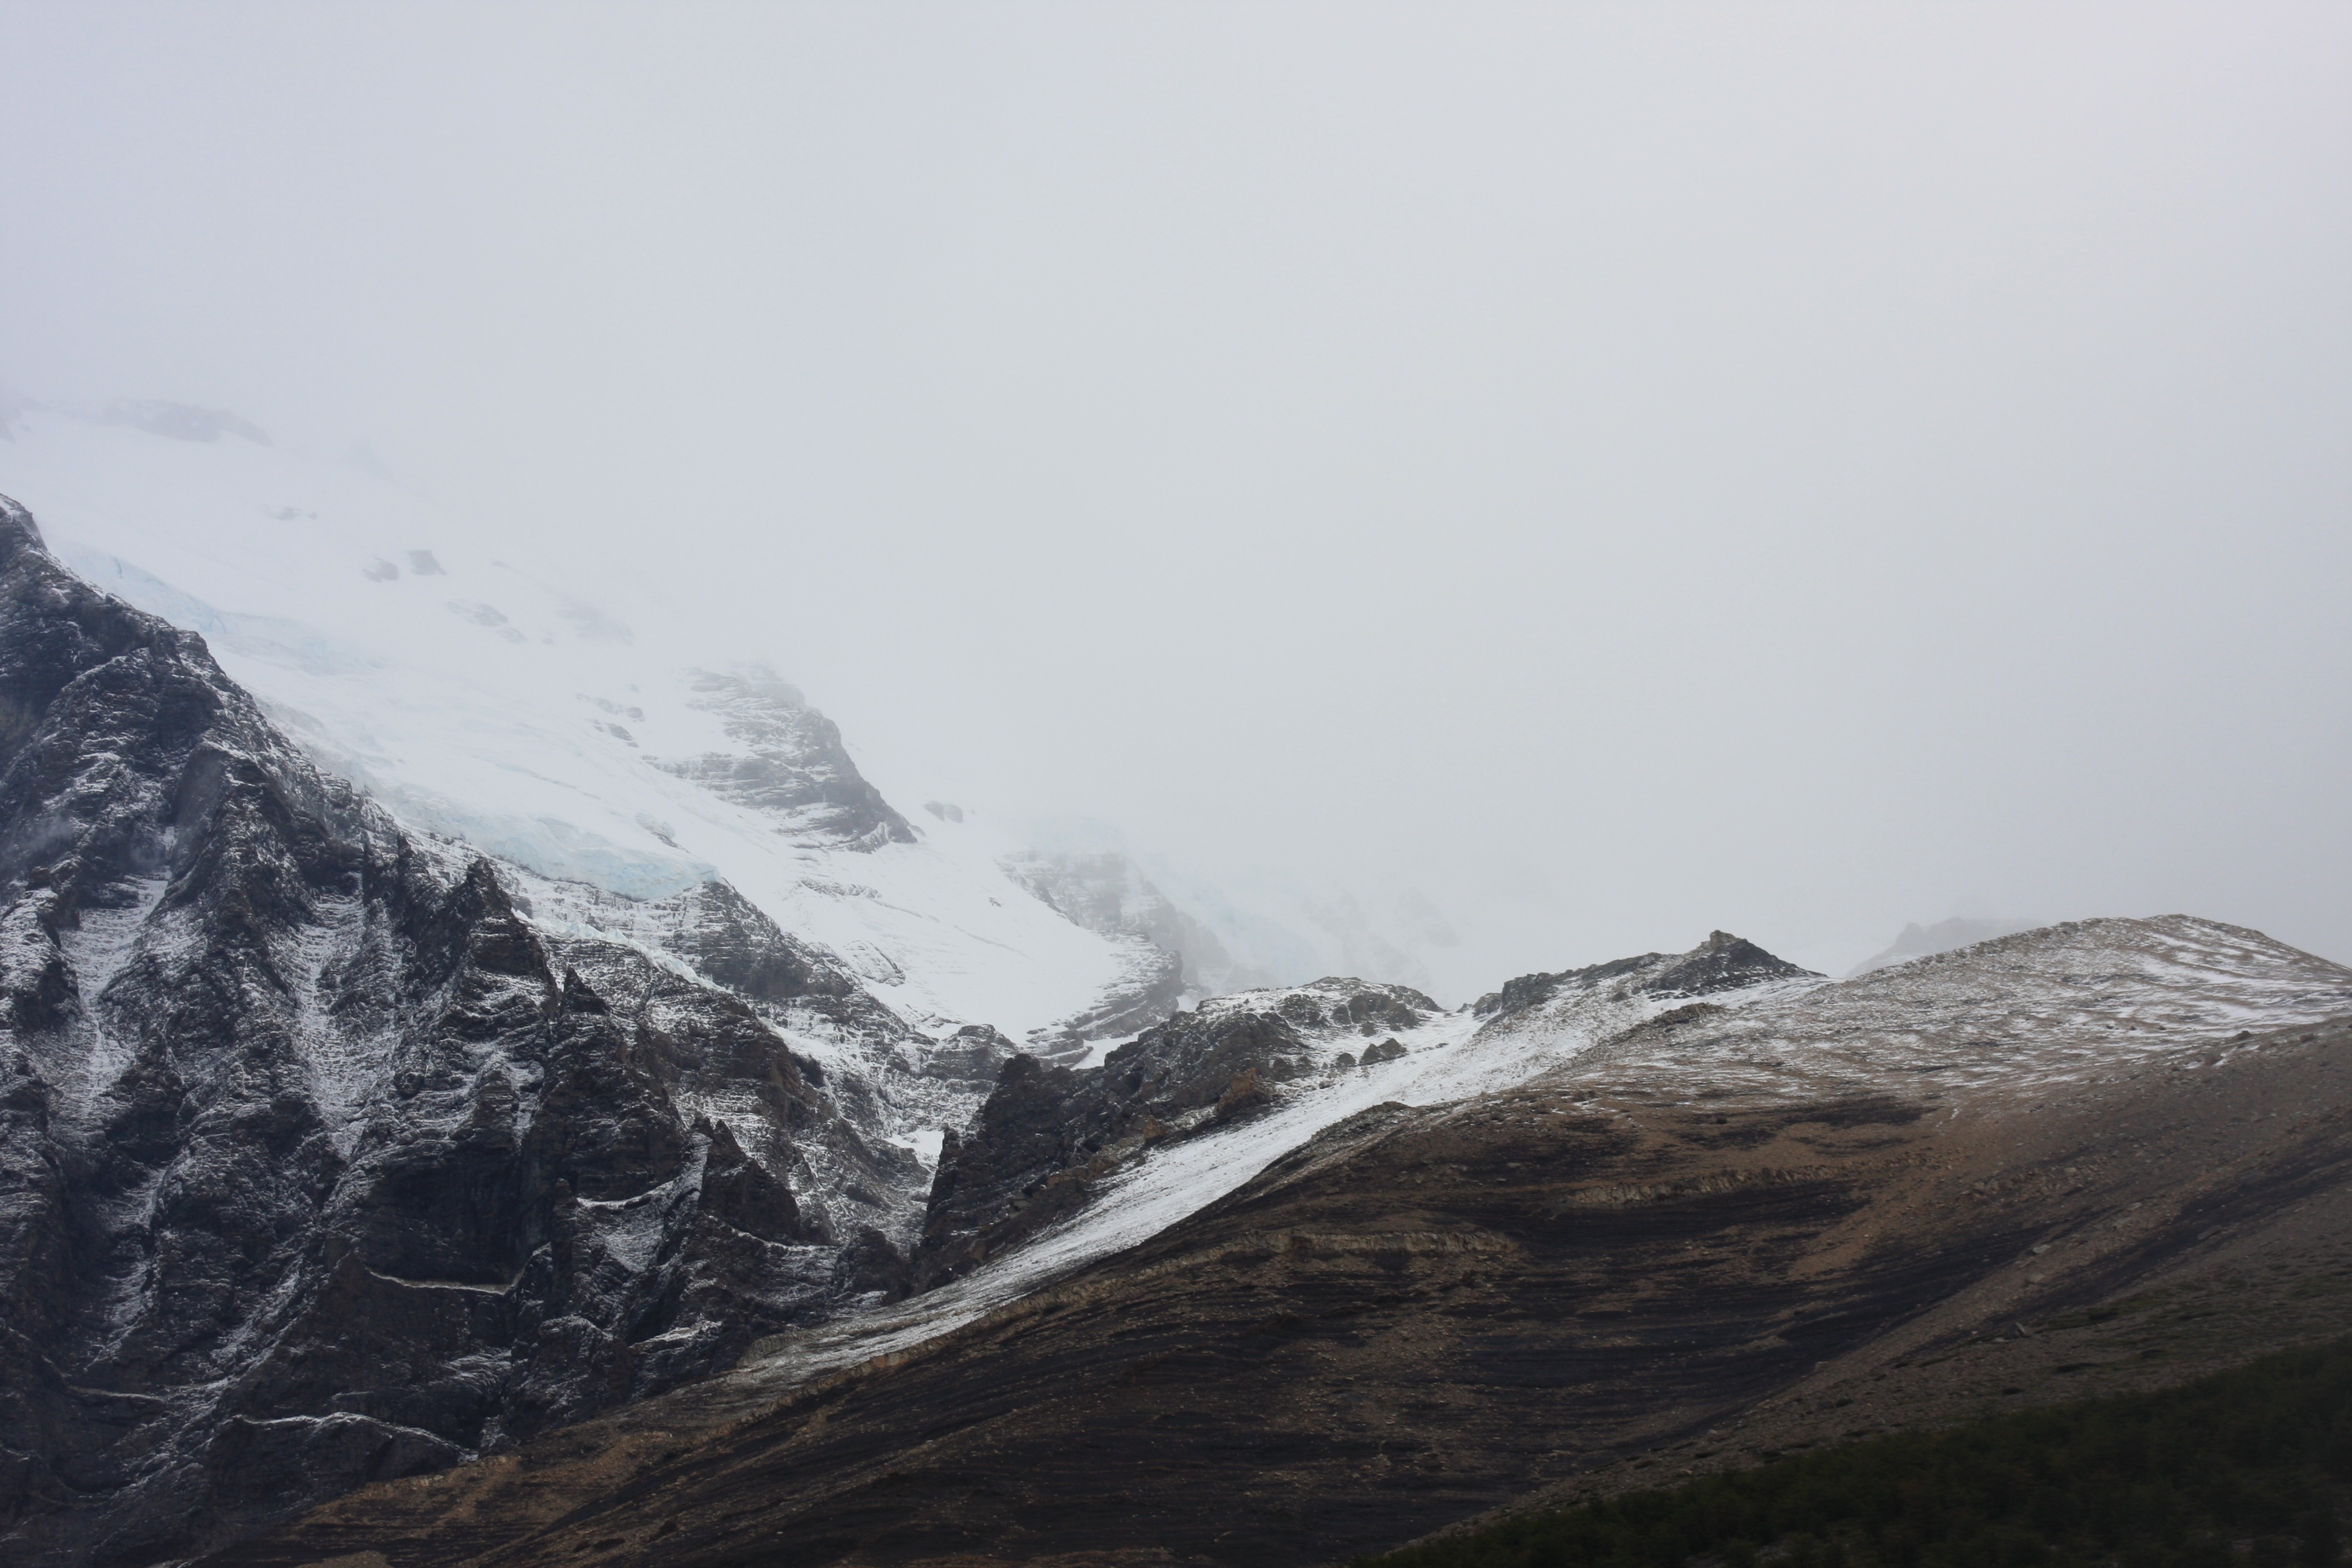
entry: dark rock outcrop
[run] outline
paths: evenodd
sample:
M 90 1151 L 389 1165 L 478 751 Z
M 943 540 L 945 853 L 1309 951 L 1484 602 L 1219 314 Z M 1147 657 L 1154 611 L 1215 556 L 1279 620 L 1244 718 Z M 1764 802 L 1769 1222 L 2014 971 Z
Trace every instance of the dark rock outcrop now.
M 1774 980 L 1817 978 L 1812 973 L 1782 960 L 1750 942 L 1717 930 L 1697 949 L 1643 984 L 1643 989 L 1652 994 L 1666 997 L 1697 996 L 1753 986 Z
M 1565 990 L 1596 991 L 1612 984 L 1623 984 L 1629 991 L 1664 998 L 1696 997 L 1724 991 L 1746 988 L 1775 980 L 1817 977 L 1746 940 L 1717 930 L 1696 950 L 1681 955 L 1648 953 L 1569 971 L 1519 976 L 1472 1004 L 1473 1015 L 1491 1023 L 1508 1019 L 1548 1004 Z
M 725 672 L 700 671 L 693 679 L 697 705 L 719 717 L 728 735 L 744 750 L 665 762 L 662 766 L 736 803 L 774 816 L 796 843 L 864 848 L 915 840 L 912 827 L 859 773 L 842 741 L 837 725 L 807 703 L 801 691 L 761 667 Z
M 977 1083 L 992 1087 L 1006 1063 L 1020 1054 L 1013 1043 L 992 1026 L 967 1024 L 933 1045 L 917 1070 L 926 1077 L 961 1083 Z
M 1086 1201 L 1085 1167 L 1105 1144 L 1103 1128 L 1109 1119 L 1098 1092 L 1100 1069 L 1084 1073 L 1022 1054 L 1007 1060 L 976 1124 L 964 1137 L 950 1130 L 945 1135 L 929 1198 L 925 1231 L 917 1256 L 917 1281 L 927 1286 L 971 1267 L 1079 1207 Z
M 782 1004 L 811 997 L 850 998 L 865 994 L 854 978 L 824 951 L 784 932 L 728 884 L 712 880 L 667 902 L 677 906 L 671 948 L 713 982 L 754 1002 Z
M 819 1159 L 837 1184 L 913 1183 L 912 1156 L 867 1148 L 751 1003 L 611 942 L 542 935 L 489 863 L 415 837 L 289 745 L 214 663 L 203 641 L 90 589 L 51 559 L 24 510 L 0 500 L 0 1556 L 18 1563 L 138 1563 L 185 1556 L 367 1480 L 436 1468 L 725 1366 L 756 1337 L 818 1316 L 846 1289 L 832 1225 L 794 1198 L 791 1173 Z M 839 975 L 714 894 L 707 963 L 751 994 L 866 1006 Z

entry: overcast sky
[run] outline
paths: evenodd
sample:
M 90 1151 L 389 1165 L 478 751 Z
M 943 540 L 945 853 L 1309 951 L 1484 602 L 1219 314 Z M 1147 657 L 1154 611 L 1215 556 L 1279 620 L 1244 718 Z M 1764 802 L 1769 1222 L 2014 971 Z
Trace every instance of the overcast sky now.
M 165 397 L 238 410 L 288 442 L 338 451 L 357 436 L 416 488 L 571 566 L 698 605 L 793 676 L 878 765 L 999 812 L 1089 816 L 1209 876 L 1430 893 L 1502 976 L 1739 931 L 1820 967 L 1851 964 L 1911 919 L 2196 911 L 2352 961 L 2352 6 L 1443 5 L 0 5 L 0 384 L 30 398 Z

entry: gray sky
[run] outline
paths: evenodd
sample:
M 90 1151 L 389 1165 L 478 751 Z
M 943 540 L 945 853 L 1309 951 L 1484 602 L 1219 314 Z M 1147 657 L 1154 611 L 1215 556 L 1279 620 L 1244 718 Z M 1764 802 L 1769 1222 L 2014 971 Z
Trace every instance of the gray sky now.
M 548 552 L 731 616 L 870 752 L 996 810 L 1085 814 L 1217 877 L 1429 891 L 1495 976 L 1740 931 L 1818 966 L 1850 964 L 1915 918 L 2196 911 L 2352 960 L 2352 9 L 2340 5 L 0 5 L 0 384 L 30 397 L 160 396 L 237 409 L 289 441 L 338 449 L 358 434 L 417 487 Z

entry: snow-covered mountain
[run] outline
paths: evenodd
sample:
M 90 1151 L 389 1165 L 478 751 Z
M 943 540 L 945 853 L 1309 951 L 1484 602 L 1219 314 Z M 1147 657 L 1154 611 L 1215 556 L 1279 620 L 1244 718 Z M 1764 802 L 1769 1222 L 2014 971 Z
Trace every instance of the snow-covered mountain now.
M 835 963 L 713 882 L 641 908 L 675 922 L 690 963 L 616 936 L 537 923 L 511 868 L 415 832 L 293 747 L 207 654 L 202 639 L 89 587 L 50 556 L 24 510 L 0 500 L 0 1554 L 22 1563 L 165 1560 L 364 1479 L 434 1468 L 730 1363 L 758 1334 L 815 1320 L 893 1271 L 928 1176 L 913 1152 L 892 1143 L 876 1090 L 899 1089 L 898 1110 L 953 1121 L 980 1099 L 1011 1047 L 992 1033 L 925 1041 Z M 855 1054 L 865 1071 L 833 1073 L 793 1039 Z M 919 1060 L 894 1076 L 870 1064 L 891 1051 Z
M 177 1548 L 371 1477 L 436 1466 L 729 1363 L 752 1340 L 902 1280 L 942 1139 L 972 1119 L 1020 1036 L 1067 1054 L 1173 1005 L 1172 958 L 1138 932 L 1072 921 L 1003 868 L 1022 845 L 961 812 L 900 813 L 861 773 L 833 723 L 765 666 L 697 656 L 713 641 L 636 611 L 625 617 L 478 544 L 472 531 L 373 470 L 286 454 L 241 420 L 167 405 L 136 405 L 97 418 L 19 411 L 0 450 L 0 478 L 48 515 L 10 510 L 7 688 L 13 849 L 4 889 L 9 1097 L 23 1113 L 0 1280 L 13 1330 L 11 1432 L 51 1431 L 31 1452 L 26 1548 L 56 1561 Z M 187 782 L 228 757 L 278 808 L 262 826 L 215 823 Z M 259 912 L 205 855 L 299 868 Z M 152 1403 L 126 1423 L 90 1406 L 90 1387 Z M 373 1348 L 359 1365 L 323 1352 L 356 1332 Z M 261 1198 L 256 1161 L 292 1173 Z
M 32 510 L 58 558 L 114 595 L 204 637 L 221 665 L 312 756 L 419 829 L 470 846 L 544 877 L 630 900 L 664 900 L 719 880 L 783 929 L 833 954 L 884 1003 L 925 1032 L 985 1024 L 1017 1038 L 1121 1011 L 1161 979 L 1156 959 L 1130 934 L 1067 920 L 999 863 L 1026 847 L 979 820 L 896 810 L 859 773 L 836 728 L 748 647 L 725 663 L 709 651 L 726 636 L 590 601 L 564 582 L 561 564 L 505 559 L 463 520 L 363 468 L 289 454 L 244 420 L 167 405 L 141 405 L 94 419 L 41 408 L 18 413 L 0 450 L 0 489 Z

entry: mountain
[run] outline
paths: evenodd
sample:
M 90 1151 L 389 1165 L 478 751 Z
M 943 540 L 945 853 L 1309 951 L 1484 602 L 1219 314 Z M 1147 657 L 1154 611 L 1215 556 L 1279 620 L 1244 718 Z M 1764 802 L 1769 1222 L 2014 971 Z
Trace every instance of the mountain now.
M 519 555 L 479 521 L 460 518 L 363 468 L 302 458 L 220 412 L 126 403 L 85 418 L 50 408 L 20 411 L 0 456 L 0 489 L 33 509 L 60 562 L 115 596 L 203 637 L 218 664 L 320 768 L 352 783 L 410 827 L 461 843 L 538 877 L 628 901 L 659 901 L 718 880 L 781 929 L 824 951 L 910 1026 L 935 1036 L 984 1025 L 1012 1037 L 1092 1037 L 1087 1021 L 1159 1007 L 1166 959 L 1128 933 L 1093 930 L 1046 905 L 1000 863 L 1024 846 L 977 818 L 900 813 L 857 767 L 838 730 L 803 693 L 718 628 L 646 600 L 620 610 L 572 585 L 575 578 L 613 576 L 609 563 Z M 780 614 L 802 587 L 780 584 Z
M 11 1552 L 37 1562 L 151 1562 L 224 1542 L 359 1482 L 433 1470 L 726 1367 L 757 1340 L 908 1289 L 916 1264 L 941 1278 L 939 1184 L 917 1152 L 926 1127 L 950 1140 L 1032 1060 L 984 1024 L 920 1033 L 824 946 L 787 931 L 711 869 L 679 889 L 633 878 L 633 892 L 554 876 L 410 826 L 314 762 L 214 659 L 205 639 L 89 586 L 51 555 L 28 511 L 0 501 L 0 686 L 10 704 L 0 771 L 0 902 L 11 1161 L 0 1217 L 9 1363 L 5 1520 Z M 850 764 L 832 727 L 772 679 L 703 675 L 688 689 L 740 750 L 663 762 L 662 771 L 766 819 L 801 851 L 878 855 L 915 836 Z M 1189 1132 L 1191 1101 L 1151 1100 Z
M 1514 979 L 1449 1008 L 1398 968 L 1454 941 L 1427 900 L 1327 900 L 1305 919 L 1376 972 L 1277 985 L 1196 894 L 1171 897 L 1124 853 L 1037 849 L 944 801 L 902 814 L 803 691 L 655 615 L 581 598 L 366 468 L 308 462 L 218 411 L 121 404 L 98 419 L 21 411 L 0 467 L 52 516 L 0 502 L 0 1556 L 41 1564 L 386 1562 L 1318 1562 L 1554 1489 L 1619 1485 L 1654 1450 L 1691 1467 L 1832 1432 L 1845 1408 L 1893 1424 L 2084 1381 L 2147 1378 L 2339 1321 L 2347 1116 L 2341 1053 L 2352 973 L 2238 929 L 2176 915 L 2021 931 L 1828 982 L 1738 937 Z
M 1304 1564 L 1338 1561 L 1507 1508 L 1597 1495 L 1847 1436 L 2183 1379 L 2269 1349 L 2352 1331 L 2352 972 L 2219 923 L 2176 917 L 2051 927 L 1835 984 L 1784 972 L 1729 940 L 1503 988 L 1476 1036 L 1444 1048 L 1536 1069 L 1483 1092 L 1419 1103 L 1383 1097 L 1295 1143 L 1240 1142 L 1283 1111 L 1200 1136 L 1249 1169 L 1216 1200 L 1046 1273 L 1029 1261 L 1098 1214 L 1150 1202 L 1155 1152 L 1055 1229 L 923 1298 L 782 1339 L 745 1368 L 523 1447 L 514 1463 L 366 1489 L 222 1556 L 223 1564 L 428 1563 Z M 985 1129 L 1039 1105 L 1038 1068 L 1014 1067 L 982 1116 Z M 1370 1069 L 1404 1087 L 1433 1046 Z
M 723 883 L 709 882 L 604 921 L 578 890 L 533 882 L 458 846 L 417 836 L 288 742 L 210 658 L 203 640 L 89 588 L 49 556 L 28 513 L 0 500 L 0 1282 L 5 1530 L 12 1562 L 152 1561 L 219 1540 L 365 1479 L 434 1468 L 730 1364 L 757 1336 L 815 1319 L 894 1277 L 929 1175 L 874 1100 L 897 1089 L 901 1121 L 967 1117 L 1012 1047 L 975 1028 L 932 1048 L 824 953 L 782 931 Z M 890 1085 L 794 1051 L 791 1039 L 828 1039 L 835 1060 L 919 1057 L 922 1077 Z M 630 921 L 663 928 L 681 964 L 629 938 Z

